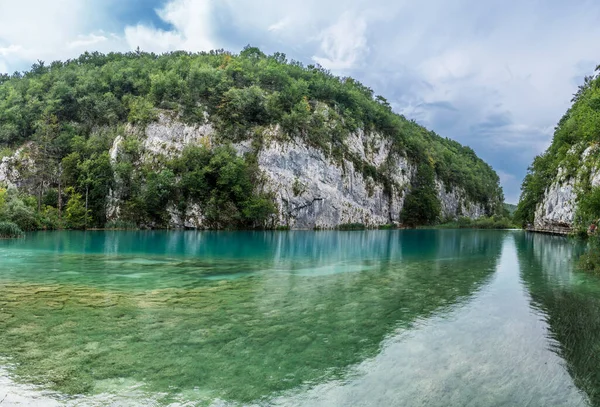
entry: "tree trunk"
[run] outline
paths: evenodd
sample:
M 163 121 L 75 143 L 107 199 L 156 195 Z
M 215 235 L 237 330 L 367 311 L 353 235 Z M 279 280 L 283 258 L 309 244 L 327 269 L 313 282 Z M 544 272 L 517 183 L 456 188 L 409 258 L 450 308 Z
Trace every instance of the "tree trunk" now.
M 57 202 L 58 208 L 58 214 L 59 220 L 62 220 L 62 186 L 60 176 L 59 174 L 58 185 L 58 204 Z
M 87 231 L 88 215 L 88 201 L 89 185 L 86 185 L 86 189 L 85 206 L 85 228 Z
M 41 211 L 42 192 L 43 190 L 43 183 L 40 183 L 39 187 L 38 196 L 38 213 L 42 212 Z

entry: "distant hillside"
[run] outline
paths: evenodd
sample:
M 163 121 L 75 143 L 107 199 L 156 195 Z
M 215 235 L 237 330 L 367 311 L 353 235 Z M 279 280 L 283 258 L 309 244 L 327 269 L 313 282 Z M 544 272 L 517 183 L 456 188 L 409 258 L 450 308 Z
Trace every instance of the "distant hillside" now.
M 504 203 L 504 208 L 511 216 L 515 213 L 517 209 L 517 205 L 512 204 Z

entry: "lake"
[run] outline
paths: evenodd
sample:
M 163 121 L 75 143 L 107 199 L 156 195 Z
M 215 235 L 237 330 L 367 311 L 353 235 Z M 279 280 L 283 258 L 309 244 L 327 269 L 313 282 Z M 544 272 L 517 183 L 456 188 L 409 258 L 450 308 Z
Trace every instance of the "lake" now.
M 582 247 L 566 238 L 512 231 L 440 230 L 401 230 L 393 231 L 189 232 L 39 232 L 22 239 L 0 241 L 0 398 L 2 406 L 23 404 L 90 406 L 109 405 L 206 406 L 600 406 L 600 279 L 573 270 Z

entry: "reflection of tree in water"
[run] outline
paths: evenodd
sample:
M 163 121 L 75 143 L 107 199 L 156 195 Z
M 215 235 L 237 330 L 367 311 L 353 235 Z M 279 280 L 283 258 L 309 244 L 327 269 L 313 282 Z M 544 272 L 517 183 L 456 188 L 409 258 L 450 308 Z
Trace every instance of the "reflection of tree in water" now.
M 251 244 L 271 256 L 241 258 L 236 260 L 238 267 L 276 268 L 280 271 L 261 273 L 242 278 L 197 284 L 178 288 L 143 287 L 135 280 L 127 283 L 134 287 L 114 289 L 108 284 L 77 286 L 62 284 L 17 283 L 0 285 L 9 300 L 3 304 L 5 314 L 12 317 L 0 321 L 0 348 L 18 364 L 17 372 L 40 381 L 48 380 L 58 389 L 70 393 L 93 392 L 93 383 L 99 380 L 127 377 L 148 383 L 150 389 L 176 393 L 196 387 L 212 390 L 214 395 L 232 400 L 247 401 L 344 373 L 347 367 L 377 354 L 384 338 L 396 329 L 408 327 L 417 320 L 427 318 L 465 301 L 492 276 L 501 252 L 503 233 L 484 232 L 447 233 L 443 235 L 417 232 L 377 232 L 297 234 L 254 234 Z M 327 264 L 328 255 L 338 265 L 360 266 L 357 270 L 310 275 L 310 269 Z M 175 273 L 185 273 L 185 262 L 175 265 L 148 265 L 143 270 L 159 270 L 164 279 Z M 213 270 L 225 262 L 228 271 L 232 262 L 228 260 L 213 260 Z M 94 256 L 87 256 L 85 262 L 92 269 L 98 269 Z M 221 241 L 221 247 L 231 247 L 242 243 Z M 107 277 L 99 273 L 96 280 L 103 283 Z M 291 272 L 281 272 L 282 265 L 288 265 Z M 190 274 L 198 266 L 190 261 Z
M 600 280 L 573 270 L 574 265 L 582 250 L 580 246 L 571 242 L 564 238 L 535 234 L 528 234 L 516 237 L 517 248 L 522 278 L 530 294 L 532 306 L 544 313 L 552 338 L 556 341 L 551 347 L 565 360 L 568 371 L 577 387 L 586 393 L 594 406 L 600 406 Z

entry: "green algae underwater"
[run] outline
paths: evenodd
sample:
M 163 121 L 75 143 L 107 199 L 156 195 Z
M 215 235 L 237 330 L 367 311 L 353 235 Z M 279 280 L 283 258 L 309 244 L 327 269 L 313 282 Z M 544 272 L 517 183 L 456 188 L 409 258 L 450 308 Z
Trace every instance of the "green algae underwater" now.
M 524 287 L 548 279 L 543 264 L 522 265 L 535 256 L 522 232 L 430 230 L 410 231 L 296 232 L 53 232 L 29 234 L 25 239 L 0 242 L 0 352 L 14 381 L 53 390 L 56 398 L 65 402 L 125 391 L 128 385 L 154 397 L 157 405 L 179 404 L 212 405 L 216 403 L 274 405 L 341 405 L 339 395 L 325 403 L 332 386 L 338 391 L 349 383 L 359 383 L 390 360 L 397 360 L 388 373 L 407 378 L 420 369 L 430 382 L 440 375 L 446 353 L 443 348 L 417 355 L 410 350 L 437 334 L 425 332 L 435 327 L 452 346 L 482 346 L 493 359 L 496 352 L 483 346 L 490 339 L 486 329 L 492 311 L 518 295 L 524 300 L 511 319 L 496 321 L 497 326 L 514 326 L 514 319 L 550 320 L 550 325 L 520 328 L 519 337 L 538 338 L 527 345 L 537 350 L 535 363 L 552 365 L 546 373 L 564 383 L 542 391 L 552 399 L 588 406 L 598 385 L 589 375 L 580 380 L 576 373 L 578 362 L 566 358 L 551 315 L 544 313 L 543 300 L 557 290 L 554 281 L 534 291 L 533 301 Z M 424 378 L 402 386 L 393 397 L 397 405 L 410 405 L 407 388 L 420 389 Z M 557 285 L 570 292 L 576 278 L 567 261 L 554 275 L 567 274 L 570 283 Z M 378 362 L 391 344 L 407 347 L 397 355 Z M 365 388 L 365 405 L 384 405 Z M 468 362 L 471 355 L 461 362 L 479 375 L 482 362 Z M 498 279 L 503 266 L 515 274 L 510 279 Z M 585 336 L 586 343 L 600 344 L 598 335 Z M 498 350 L 505 354 L 511 343 L 498 344 Z M 600 290 L 585 295 L 597 302 Z M 515 380 L 524 373 L 518 365 L 514 370 Z M 598 281 L 588 281 L 588 286 L 600 287 Z M 553 244 L 569 248 L 568 241 Z M 476 395 L 463 390 L 464 398 Z M 458 398 L 454 405 L 467 405 Z M 513 249 L 513 257 L 502 254 Z M 514 267 L 501 264 L 510 260 Z M 368 373 L 360 371 L 367 363 Z M 490 381 L 498 379 L 489 372 Z

